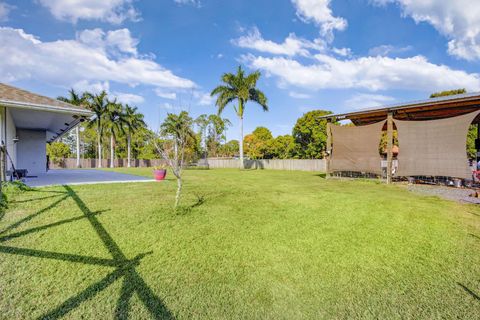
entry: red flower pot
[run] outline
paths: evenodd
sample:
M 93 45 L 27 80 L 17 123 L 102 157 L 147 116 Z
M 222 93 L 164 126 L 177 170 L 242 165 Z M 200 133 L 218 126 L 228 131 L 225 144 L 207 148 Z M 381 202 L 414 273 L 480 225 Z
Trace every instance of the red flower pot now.
M 167 171 L 165 169 L 161 169 L 159 170 L 155 170 L 153 171 L 155 179 L 155 180 L 160 181 L 165 179 L 166 173 Z

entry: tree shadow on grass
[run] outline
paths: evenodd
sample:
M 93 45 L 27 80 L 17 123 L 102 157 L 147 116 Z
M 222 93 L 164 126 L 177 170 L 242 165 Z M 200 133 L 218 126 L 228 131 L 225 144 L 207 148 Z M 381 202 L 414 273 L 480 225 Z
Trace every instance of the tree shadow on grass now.
M 37 212 L 27 216 L 9 226 L 1 231 L 0 230 L 0 235 L 1 235 L 11 230 L 16 228 L 25 223 L 46 212 L 55 207 L 65 200 L 70 196 L 66 195 L 59 199 L 48 206 L 38 211 Z
M 47 199 L 59 197 L 62 194 L 55 194 L 53 195 L 52 195 L 36 198 L 29 199 L 16 201 L 10 201 L 8 202 L 14 204 L 21 203 L 26 203 L 36 201 L 45 200 Z M 65 194 L 64 192 L 63 194 Z
M 313 175 L 319 177 L 323 179 L 326 179 L 326 173 L 321 173 L 317 174 L 315 174 Z
M 174 319 L 173 315 L 168 309 L 163 302 L 153 291 L 139 274 L 136 269 L 144 257 L 152 252 L 141 254 L 132 259 L 128 259 L 114 240 L 97 218 L 98 215 L 105 211 L 92 212 L 79 196 L 68 186 L 63 186 L 66 190 L 66 195 L 45 208 L 15 223 L 3 230 L 0 234 L 16 228 L 24 223 L 53 208 L 67 198 L 71 198 L 84 215 L 56 222 L 51 224 L 29 229 L 0 237 L 0 243 L 12 239 L 60 225 L 73 222 L 82 219 L 87 219 L 112 257 L 111 259 L 107 259 L 95 257 L 45 251 L 32 249 L 11 247 L 0 245 L 0 253 L 57 260 L 103 267 L 114 267 L 113 271 L 99 281 L 89 286 L 77 294 L 71 297 L 55 308 L 42 315 L 37 319 L 57 319 L 66 315 L 84 302 L 91 299 L 117 281 L 123 278 L 123 282 L 114 315 L 116 319 L 129 319 L 130 301 L 135 292 L 154 319 Z
M 462 284 L 457 282 L 458 285 L 466 292 L 474 298 L 480 301 L 480 296 L 471 290 L 467 287 Z
M 471 236 L 478 239 L 479 240 L 480 240 L 480 236 L 478 236 L 474 234 L 468 234 Z

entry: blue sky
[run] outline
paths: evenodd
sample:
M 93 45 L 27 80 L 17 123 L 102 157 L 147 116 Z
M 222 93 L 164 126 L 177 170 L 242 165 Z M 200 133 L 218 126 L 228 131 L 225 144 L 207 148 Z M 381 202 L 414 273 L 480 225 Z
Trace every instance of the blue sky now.
M 269 99 L 270 112 L 264 113 L 254 103 L 246 106 L 245 131 L 250 132 L 257 126 L 266 126 L 276 135 L 290 133 L 296 119 L 309 110 L 324 109 L 336 112 L 425 98 L 433 91 L 465 87 L 469 91 L 480 91 L 480 28 L 480 2 L 465 0 L 450 1 L 446 0 L 256 0 L 172 0 L 150 1 L 112 0 L 97 1 L 49 0 L 24 1 L 0 0 L 0 81 L 53 97 L 65 94 L 69 88 L 96 91 L 104 89 L 121 100 L 138 106 L 145 115 L 148 123 L 154 130 L 167 113 L 187 109 L 194 115 L 215 112 L 214 101 L 208 96 L 223 72 L 234 71 L 240 63 L 248 70 L 260 70 L 263 75 L 259 85 Z M 237 138 L 237 120 L 230 107 L 225 114 L 234 124 L 227 134 L 229 139 Z

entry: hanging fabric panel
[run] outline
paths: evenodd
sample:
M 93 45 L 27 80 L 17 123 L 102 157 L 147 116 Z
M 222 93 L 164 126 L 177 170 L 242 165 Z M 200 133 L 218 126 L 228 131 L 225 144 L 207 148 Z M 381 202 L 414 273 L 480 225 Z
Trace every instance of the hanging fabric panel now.
M 379 147 L 381 136 L 382 127 L 384 126 L 385 120 L 369 125 L 352 127 L 331 125 L 332 135 L 332 140 L 333 144 L 332 153 L 330 164 L 331 171 L 347 171 L 364 172 L 381 174 L 381 158 L 379 152 Z
M 472 178 L 472 173 L 468 163 L 466 148 L 466 142 L 468 130 L 471 123 L 480 112 L 476 111 L 465 115 L 445 119 L 422 121 L 406 121 L 394 120 L 398 131 L 399 148 L 398 161 L 398 176 L 444 176 L 460 178 Z

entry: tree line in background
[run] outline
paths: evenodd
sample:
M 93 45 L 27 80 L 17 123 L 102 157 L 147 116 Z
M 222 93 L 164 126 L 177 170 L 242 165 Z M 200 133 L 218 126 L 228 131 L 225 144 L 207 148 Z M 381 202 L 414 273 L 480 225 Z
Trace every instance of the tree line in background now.
M 81 124 L 80 136 L 81 144 L 81 153 L 84 158 L 110 159 L 114 158 L 153 159 L 160 157 L 152 139 L 154 132 L 146 126 L 143 115 L 138 112 L 137 108 L 119 103 L 114 99 L 110 99 L 105 91 L 98 94 L 78 93 L 71 89 L 68 97 L 60 97 L 59 99 L 75 105 L 82 105 L 95 113 L 94 117 L 87 122 Z M 332 112 L 324 110 L 315 110 L 306 113 L 296 121 L 291 134 L 274 137 L 269 129 L 265 127 L 258 127 L 244 137 L 243 146 L 246 157 L 252 159 L 319 159 L 323 158 L 327 138 L 326 129 L 327 120 L 322 117 Z M 231 158 L 240 156 L 240 145 L 238 140 L 226 141 L 226 132 L 231 123 L 229 119 L 223 118 L 218 114 L 203 114 L 194 119 L 185 111 L 181 112 L 182 117 L 188 119 L 189 133 L 185 149 L 185 158 L 187 162 L 195 162 L 202 158 L 211 157 Z M 61 138 L 61 142 L 55 142 L 47 146 L 49 156 L 52 161 L 59 161 L 64 158 L 75 156 L 76 148 L 76 138 L 73 132 Z M 476 126 L 472 125 L 467 136 L 467 152 L 470 158 L 474 158 L 476 153 L 474 142 L 476 137 Z M 219 89 L 215 89 L 213 94 L 220 94 L 220 104 L 233 100 L 235 93 L 230 92 L 227 86 L 223 86 L 225 93 Z M 449 95 L 466 93 L 464 89 L 434 93 L 430 97 L 439 97 Z M 243 112 L 246 101 L 243 100 L 241 112 L 236 105 L 235 109 L 240 120 L 243 121 Z M 236 85 L 241 82 L 229 75 L 222 78 Z M 386 137 L 384 133 L 379 149 L 381 154 L 386 145 Z M 257 79 L 254 77 L 247 81 L 253 81 L 253 87 Z M 396 134 L 394 134 L 394 144 L 398 144 Z M 240 75 L 243 78 L 243 70 L 239 69 Z M 223 111 L 224 106 L 218 110 Z
M 156 134 L 144 123 L 144 116 L 138 112 L 137 108 L 119 103 L 114 99 L 110 99 L 105 91 L 98 94 L 78 93 L 71 89 L 68 97 L 59 97 L 60 100 L 76 105 L 82 105 L 96 114 L 90 120 L 80 124 L 80 150 L 83 158 L 98 159 L 157 159 L 159 155 L 152 137 Z M 306 113 L 298 119 L 291 135 L 284 135 L 274 138 L 270 130 L 264 127 L 258 127 L 251 133 L 245 136 L 243 144 L 246 156 L 251 159 L 285 159 L 290 158 L 307 159 L 322 158 L 326 140 L 326 120 L 320 117 L 331 112 L 318 110 Z M 206 157 L 219 157 L 226 158 L 239 157 L 240 147 L 238 140 L 226 141 L 226 133 L 231 124 L 229 120 L 217 114 L 203 114 L 194 119 L 185 111 L 181 111 L 181 119 L 188 119 L 189 133 L 185 150 L 185 157 L 188 162 L 194 162 Z M 53 142 L 47 146 L 47 153 L 51 161 L 58 163 L 69 157 L 75 157 L 76 151 L 76 139 L 75 132 L 71 131 L 57 142 Z

